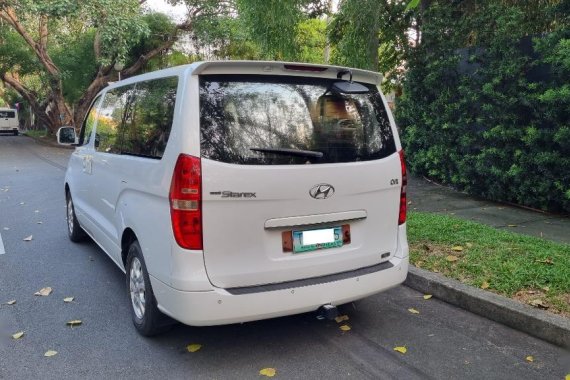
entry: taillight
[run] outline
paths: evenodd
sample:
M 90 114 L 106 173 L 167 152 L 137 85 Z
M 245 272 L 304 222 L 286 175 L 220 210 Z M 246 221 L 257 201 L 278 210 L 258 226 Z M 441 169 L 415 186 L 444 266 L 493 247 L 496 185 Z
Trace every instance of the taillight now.
M 398 220 L 398 224 L 401 225 L 405 223 L 406 221 L 407 201 L 406 197 L 407 185 L 407 174 L 405 162 L 404 157 L 404 151 L 400 149 L 399 154 L 401 166 L 402 180 L 400 198 L 399 216 Z
M 186 249 L 202 250 L 203 246 L 202 239 L 202 211 L 201 202 L 202 198 L 201 193 L 201 162 L 199 158 L 183 154 L 180 154 L 176 163 L 172 179 L 169 197 L 172 226 L 175 239 L 179 246 Z

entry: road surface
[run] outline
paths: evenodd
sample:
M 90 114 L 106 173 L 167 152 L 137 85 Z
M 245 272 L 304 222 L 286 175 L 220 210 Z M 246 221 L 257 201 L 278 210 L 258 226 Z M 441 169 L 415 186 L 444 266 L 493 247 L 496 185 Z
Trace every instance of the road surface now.
M 64 172 L 71 150 L 43 146 L 26 137 L 0 136 L 0 304 L 0 379 L 77 379 L 82 378 L 167 379 L 257 379 L 261 369 L 269 367 L 277 370 L 276 378 L 292 379 L 563 379 L 570 369 L 567 353 L 560 348 L 435 299 L 424 300 L 422 294 L 403 286 L 344 307 L 351 330 L 344 333 L 334 321 L 318 321 L 313 313 L 245 324 L 198 328 L 178 325 L 164 335 L 150 339 L 139 336 L 131 324 L 124 275 L 93 242 L 74 244 L 67 239 L 63 185 Z M 33 296 L 37 290 L 50 286 L 54 291 L 47 297 Z M 186 346 L 193 343 L 201 344 L 202 348 L 196 353 L 186 352 Z M 66 326 L 66 321 L 80 319 L 82 326 L 71 328 Z M 10 335 L 22 330 L 26 334 L 18 340 L 11 339 Z M 58 351 L 54 357 L 43 357 L 47 350 Z M 406 354 L 394 351 L 396 346 L 406 346 Z M 63 303 L 63 297 L 74 297 L 73 303 Z M 409 313 L 408 308 L 416 308 L 420 314 Z M 524 359 L 530 355 L 535 359 L 532 363 Z M 16 305 L 3 304 L 14 299 Z M 22 240 L 31 235 L 31 242 Z

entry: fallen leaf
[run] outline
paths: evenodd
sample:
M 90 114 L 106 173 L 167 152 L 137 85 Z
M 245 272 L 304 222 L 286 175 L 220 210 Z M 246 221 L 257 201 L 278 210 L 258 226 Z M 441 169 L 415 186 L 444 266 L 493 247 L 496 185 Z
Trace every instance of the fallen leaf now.
M 49 350 L 43 355 L 46 357 L 51 357 L 56 355 L 57 353 L 58 352 L 53 350 Z
M 12 305 L 16 304 L 16 300 L 11 300 L 5 303 L 8 305 Z
M 17 340 L 24 336 L 24 332 L 23 331 L 19 331 L 21 332 L 18 332 L 12 335 L 12 338 L 15 340 Z
M 413 308 L 409 308 L 408 311 L 413 314 L 418 314 L 421 313 L 417 310 Z
M 399 353 L 405 354 L 407 352 L 407 348 L 404 346 L 396 346 L 398 347 L 394 347 L 394 351 L 401 352 Z
M 348 325 L 342 325 L 338 328 L 340 328 L 340 330 L 347 332 L 345 331 L 350 331 L 351 329 L 352 328 Z
M 38 221 L 37 224 L 43 224 L 43 222 L 42 221 Z
M 36 210 L 33 212 L 38 213 L 39 213 L 39 210 Z
M 53 290 L 52 289 L 51 287 L 45 287 L 41 289 L 37 292 L 33 294 L 36 296 L 49 296 Z
M 11 229 L 7 227 L 5 227 L 4 226 L 3 230 L 7 231 Z
M 274 368 L 265 368 L 259 371 L 260 376 L 261 375 L 269 377 L 274 377 L 276 374 L 276 369 Z
M 341 322 L 349 320 L 349 317 L 346 315 L 340 315 L 342 316 L 337 316 L 335 319 L 335 320 L 337 323 L 341 323 Z
M 554 264 L 552 258 L 547 258 L 543 260 L 535 260 L 536 262 L 545 264 L 549 265 L 553 265 Z
M 529 356 L 531 355 L 528 356 L 524 359 L 528 362 L 533 362 L 534 360 L 533 356 Z
M 23 239 L 23 241 L 31 241 L 33 238 L 33 236 L 31 235 Z
M 459 260 L 460 259 L 456 256 L 452 255 L 448 255 L 446 258 L 447 261 L 450 262 L 455 262 Z
M 20 202 L 20 205 L 24 205 L 26 203 L 24 202 Z
M 74 299 L 74 297 L 67 297 L 62 300 L 66 303 L 69 303 L 73 301 Z
M 425 294 L 423 297 L 424 300 L 428 300 L 432 298 L 432 295 L 430 294 Z
M 568 374 L 565 376 L 565 380 L 570 380 L 570 374 Z
M 513 228 L 513 227 L 517 227 L 517 225 L 515 224 L 509 224 L 506 226 Z
M 473 247 L 473 243 L 468 242 L 467 244 L 466 242 L 466 246 L 469 248 L 472 248 Z
M 491 286 L 490 285 L 487 281 L 485 281 L 481 284 L 480 288 L 481 286 L 481 289 L 487 289 Z
M 408 201 L 407 204 L 410 205 L 412 204 L 412 201 Z
M 463 251 L 463 247 L 458 245 L 457 246 L 453 246 L 452 249 L 452 250 L 457 252 L 461 252 Z
M 66 323 L 66 324 L 71 327 L 78 326 L 82 325 L 82 321 L 80 320 L 71 320 Z
M 186 348 L 188 352 L 193 353 L 199 351 L 202 347 L 202 345 L 200 344 L 188 344 Z
M 542 288 L 544 291 L 548 292 L 550 289 L 548 286 L 546 286 Z
M 549 306 L 545 304 L 543 300 L 539 299 L 534 299 L 529 302 L 529 304 L 535 307 L 542 309 L 548 309 L 549 307 Z

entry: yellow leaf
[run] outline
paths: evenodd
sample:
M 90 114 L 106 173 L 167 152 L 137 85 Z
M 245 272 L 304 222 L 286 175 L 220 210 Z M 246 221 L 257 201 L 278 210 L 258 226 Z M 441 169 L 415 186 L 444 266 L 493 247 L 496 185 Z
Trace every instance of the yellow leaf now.
M 546 286 L 542 288 L 544 291 L 548 292 L 550 289 L 548 286 Z
M 413 314 L 418 314 L 421 313 L 417 310 L 413 308 L 409 308 L 408 311 Z
M 348 325 L 342 325 L 338 328 L 340 328 L 340 330 L 347 332 L 345 331 L 350 331 L 351 329 L 352 328 Z
M 23 239 L 23 241 L 31 241 L 33 238 L 33 236 L 31 235 Z
M 399 353 L 405 354 L 407 352 L 407 348 L 404 346 L 396 346 L 398 347 L 394 347 L 394 351 L 401 352 Z
M 71 320 L 66 323 L 66 324 L 71 327 L 78 326 L 82 325 L 82 321 L 80 320 Z
M 463 251 L 463 247 L 458 245 L 457 246 L 453 246 L 452 249 L 454 251 L 459 252 Z
M 456 256 L 452 255 L 448 255 L 446 258 L 447 261 L 450 262 L 455 262 L 459 260 L 460 259 Z
M 202 347 L 202 345 L 200 344 L 189 344 L 186 348 L 188 352 L 189 352 L 193 353 L 199 351 Z
M 488 289 L 490 286 L 490 284 L 486 281 L 484 281 L 481 286 L 481 289 Z
M 37 292 L 33 294 L 36 296 L 48 296 L 51 294 L 52 290 L 52 288 L 50 287 L 45 287 L 41 289 Z
M 568 374 L 565 376 L 565 380 L 570 380 L 570 374 Z
M 12 305 L 16 304 L 16 300 L 11 300 L 5 303 L 8 305 Z
M 423 296 L 424 300 L 428 300 L 432 298 L 432 295 L 430 294 L 426 294 Z
M 74 299 L 74 297 L 67 297 L 62 300 L 66 303 L 69 303 L 73 301 Z
M 342 316 L 337 316 L 335 319 L 335 320 L 337 323 L 341 323 L 341 322 L 349 320 L 349 317 L 346 315 L 340 315 Z
M 17 340 L 21 338 L 24 334 L 24 333 L 25 332 L 22 331 L 18 332 L 12 335 L 12 338 L 15 340 Z
M 529 356 L 531 355 L 528 356 L 524 359 L 528 362 L 533 362 L 534 360 L 533 356 Z
M 57 353 L 58 352 L 53 350 L 49 350 L 43 355 L 46 357 L 51 357 L 56 355 Z
M 509 224 L 506 226 L 513 228 L 513 227 L 517 227 L 517 225 L 515 224 Z
M 473 243 L 468 242 L 467 244 L 466 242 L 466 246 L 469 248 L 472 248 L 473 247 Z
M 274 368 L 265 368 L 259 371 L 260 376 L 261 375 L 269 377 L 274 377 L 276 374 L 276 369 Z

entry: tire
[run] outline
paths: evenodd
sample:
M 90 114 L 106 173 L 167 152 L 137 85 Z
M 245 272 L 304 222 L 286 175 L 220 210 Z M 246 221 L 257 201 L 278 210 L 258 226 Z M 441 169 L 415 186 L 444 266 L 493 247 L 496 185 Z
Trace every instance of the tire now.
M 82 228 L 77 220 L 71 195 L 67 192 L 66 200 L 67 210 L 66 214 L 68 235 L 69 239 L 73 242 L 79 242 L 84 241 L 87 235 Z
M 135 327 L 141 335 L 149 337 L 162 333 L 170 329 L 172 321 L 159 311 L 150 281 L 147 269 L 139 243 L 135 240 L 129 245 L 126 267 L 126 282 L 131 308 L 132 320 Z

